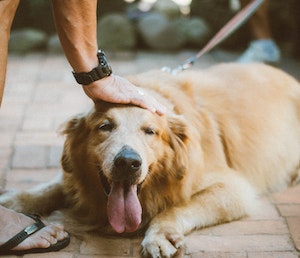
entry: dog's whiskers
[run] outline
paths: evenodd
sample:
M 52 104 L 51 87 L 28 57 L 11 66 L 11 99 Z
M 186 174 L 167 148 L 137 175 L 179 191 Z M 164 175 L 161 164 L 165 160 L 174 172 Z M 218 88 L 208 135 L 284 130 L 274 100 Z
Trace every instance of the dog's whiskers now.
M 98 168 L 102 168 L 101 167 L 99 163 L 91 162 L 87 162 L 87 164 L 94 165 Z

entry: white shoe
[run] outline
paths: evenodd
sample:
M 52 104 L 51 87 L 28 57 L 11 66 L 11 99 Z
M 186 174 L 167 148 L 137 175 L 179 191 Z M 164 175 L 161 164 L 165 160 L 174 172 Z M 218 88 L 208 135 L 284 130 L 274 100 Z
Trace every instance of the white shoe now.
M 251 42 L 247 50 L 238 58 L 237 62 L 242 63 L 246 63 L 261 62 L 271 64 L 276 64 L 280 62 L 281 54 L 279 49 L 274 41 L 270 39 L 265 39 L 261 40 L 256 40 Z

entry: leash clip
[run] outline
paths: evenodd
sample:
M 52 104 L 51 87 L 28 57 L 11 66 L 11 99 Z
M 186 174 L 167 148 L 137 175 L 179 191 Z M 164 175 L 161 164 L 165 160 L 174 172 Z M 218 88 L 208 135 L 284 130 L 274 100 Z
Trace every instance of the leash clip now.
M 161 71 L 167 72 L 173 75 L 177 75 L 178 73 L 190 68 L 191 67 L 193 66 L 196 60 L 196 58 L 194 57 L 192 57 L 188 59 L 187 58 L 186 62 L 180 65 L 173 69 L 169 67 L 165 67 L 161 68 Z

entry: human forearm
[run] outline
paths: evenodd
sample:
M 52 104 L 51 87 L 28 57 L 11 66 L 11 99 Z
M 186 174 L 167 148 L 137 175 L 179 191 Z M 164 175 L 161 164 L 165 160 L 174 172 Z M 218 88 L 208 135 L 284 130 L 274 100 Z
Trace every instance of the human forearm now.
M 52 0 L 53 6 L 53 14 L 58 34 L 67 59 L 75 72 L 88 72 L 98 65 L 98 60 L 96 54 L 98 49 L 96 32 L 97 20 L 96 12 L 97 0 Z

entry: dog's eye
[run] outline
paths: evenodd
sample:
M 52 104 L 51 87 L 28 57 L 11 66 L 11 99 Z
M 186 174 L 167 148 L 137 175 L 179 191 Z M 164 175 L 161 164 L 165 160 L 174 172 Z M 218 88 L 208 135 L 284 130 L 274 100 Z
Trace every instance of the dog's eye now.
M 151 135 L 155 135 L 156 133 L 155 129 L 150 127 L 148 127 L 144 128 L 145 135 L 146 134 Z
M 102 124 L 97 128 L 102 131 L 107 131 L 105 132 L 109 131 L 109 132 L 113 130 L 113 124 L 109 123 L 104 123 Z

